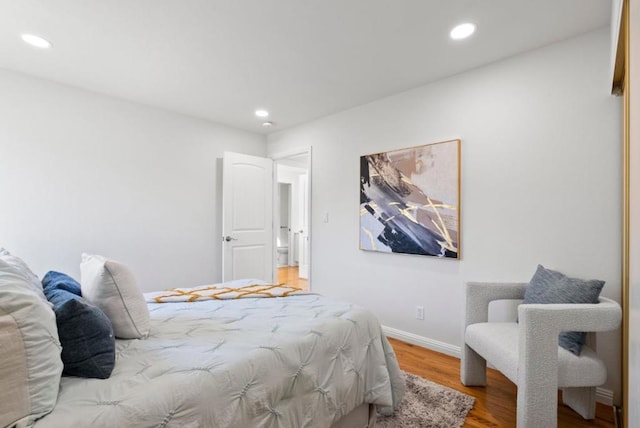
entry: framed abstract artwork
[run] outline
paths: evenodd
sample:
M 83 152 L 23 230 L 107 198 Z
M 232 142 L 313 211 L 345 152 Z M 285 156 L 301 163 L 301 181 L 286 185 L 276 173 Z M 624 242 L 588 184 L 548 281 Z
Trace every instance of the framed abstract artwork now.
M 460 249 L 459 236 L 460 212 L 460 140 L 452 140 L 427 145 L 361 156 L 360 161 L 360 249 L 381 252 L 402 253 L 459 259 Z

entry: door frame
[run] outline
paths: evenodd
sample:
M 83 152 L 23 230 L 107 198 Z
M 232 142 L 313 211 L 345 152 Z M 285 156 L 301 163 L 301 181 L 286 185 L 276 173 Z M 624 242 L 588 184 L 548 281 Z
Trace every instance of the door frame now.
M 300 155 L 307 155 L 308 157 L 306 168 L 307 168 L 307 191 L 308 235 L 308 247 L 307 252 L 309 269 L 307 281 L 309 291 L 312 290 L 312 235 L 312 219 L 313 215 L 312 210 L 312 146 L 306 146 L 304 147 L 276 152 L 268 155 L 269 158 L 273 160 L 274 164 L 273 184 L 275 189 L 278 183 L 277 170 L 278 161 Z M 273 254 L 277 253 L 276 234 L 276 224 L 279 224 L 279 213 L 276 207 L 279 207 L 278 192 L 274 191 L 274 200 L 273 205 L 274 209 L 273 220 L 274 218 L 273 237 Z M 274 257 L 273 277 L 273 282 L 277 283 L 278 270 L 276 257 Z

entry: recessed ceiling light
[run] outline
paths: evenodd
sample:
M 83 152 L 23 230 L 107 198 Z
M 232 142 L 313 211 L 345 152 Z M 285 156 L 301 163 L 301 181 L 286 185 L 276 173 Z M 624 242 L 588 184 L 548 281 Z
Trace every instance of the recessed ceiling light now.
M 273 122 L 269 121 L 266 121 L 262 123 L 262 126 L 265 127 L 269 127 L 273 126 Z
M 43 38 L 36 35 L 30 34 L 24 34 L 21 36 L 23 41 L 35 47 L 46 49 L 51 47 L 53 45 L 49 41 Z
M 255 115 L 258 117 L 264 118 L 269 116 L 269 112 L 265 110 L 261 109 L 255 111 Z
M 470 36 L 475 32 L 476 26 L 471 23 L 465 23 L 458 25 L 452 29 L 450 33 L 450 37 L 455 40 L 458 40 L 466 38 Z

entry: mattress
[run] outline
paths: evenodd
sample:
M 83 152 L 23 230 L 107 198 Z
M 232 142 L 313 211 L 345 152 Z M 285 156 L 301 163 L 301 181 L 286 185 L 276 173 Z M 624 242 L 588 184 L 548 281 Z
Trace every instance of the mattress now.
M 173 303 L 150 303 L 151 333 L 146 340 L 117 340 L 117 360 L 112 376 L 105 380 L 63 377 L 57 404 L 52 413 L 36 422 L 36 428 L 65 427 L 227 427 L 232 428 L 252 427 L 329 427 L 364 402 L 386 407 L 397 405 L 404 391 L 404 382 L 392 349 L 383 334 L 378 321 L 369 311 L 352 304 L 335 301 L 316 294 L 273 298 L 251 298 Z

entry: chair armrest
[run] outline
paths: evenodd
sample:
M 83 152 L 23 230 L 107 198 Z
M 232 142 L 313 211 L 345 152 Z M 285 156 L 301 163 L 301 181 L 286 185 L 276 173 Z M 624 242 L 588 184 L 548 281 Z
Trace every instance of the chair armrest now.
M 517 375 L 518 395 L 518 406 L 524 405 L 527 400 L 534 403 L 544 402 L 547 397 L 553 397 L 552 403 L 554 411 L 557 404 L 555 391 L 558 387 L 558 362 L 559 358 L 558 345 L 558 336 L 561 331 L 604 331 L 617 329 L 620 324 L 622 311 L 619 304 L 609 299 L 600 297 L 598 304 L 521 304 L 518 308 L 519 321 L 518 326 L 518 365 Z
M 519 300 L 524 298 L 527 283 L 500 283 L 478 282 L 468 282 L 466 288 L 466 298 L 465 327 L 471 324 L 484 322 L 488 322 L 488 309 L 490 301 L 501 300 Z
M 518 385 L 530 385 L 532 389 L 538 388 L 541 379 L 557 388 L 558 376 L 558 336 L 561 331 L 583 331 L 592 332 L 614 330 L 620 326 L 622 312 L 619 304 L 609 299 L 601 297 L 598 304 L 521 304 L 518 309 L 519 320 L 518 331 Z
M 556 337 L 563 331 L 573 331 L 594 332 L 614 330 L 619 327 L 622 315 L 621 307 L 617 302 L 600 296 L 599 303 L 595 304 L 521 304 L 518 308 L 519 329 L 530 329 L 543 330 Z

